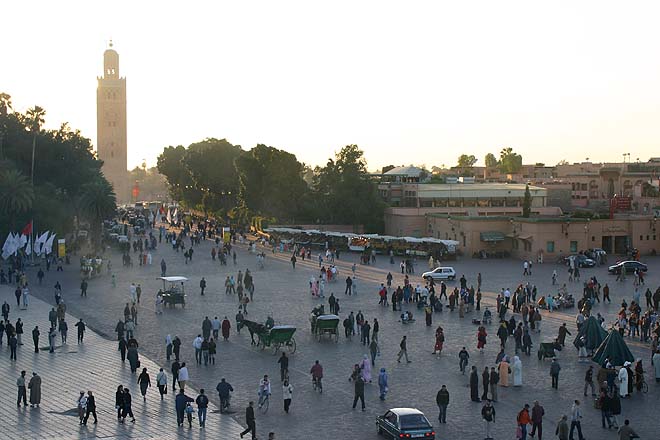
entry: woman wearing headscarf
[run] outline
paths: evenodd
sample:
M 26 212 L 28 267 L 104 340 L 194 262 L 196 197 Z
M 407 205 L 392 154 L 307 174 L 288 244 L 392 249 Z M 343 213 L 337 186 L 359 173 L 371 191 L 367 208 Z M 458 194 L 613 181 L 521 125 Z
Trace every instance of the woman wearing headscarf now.
M 385 397 L 388 391 L 388 376 L 385 368 L 381 368 L 380 371 L 378 378 L 378 382 L 380 394 L 380 400 L 385 400 Z
M 499 371 L 500 379 L 499 384 L 504 387 L 509 387 L 509 375 L 511 372 L 510 364 L 508 362 L 508 358 L 505 356 L 499 365 Z
M 372 368 L 371 363 L 367 354 L 363 355 L 363 359 L 360 364 L 361 373 L 362 379 L 366 382 L 370 383 L 372 381 L 371 372 Z
M 522 386 L 522 363 L 519 357 L 518 356 L 514 356 L 513 367 L 512 365 L 513 373 L 513 387 Z
M 438 326 L 436 330 L 435 337 L 435 343 L 434 350 L 433 354 L 437 354 L 438 356 L 439 357 L 443 348 L 443 344 L 445 339 L 442 326 Z

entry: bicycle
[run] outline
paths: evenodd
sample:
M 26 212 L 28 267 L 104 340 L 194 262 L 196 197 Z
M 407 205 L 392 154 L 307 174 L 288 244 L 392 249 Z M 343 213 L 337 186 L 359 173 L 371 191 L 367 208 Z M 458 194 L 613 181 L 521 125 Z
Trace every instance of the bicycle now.
M 640 391 L 645 394 L 648 393 L 648 385 L 644 377 L 641 380 L 641 385 L 639 391 Z
M 269 398 L 270 394 L 265 394 L 265 397 L 261 396 L 260 395 L 258 407 L 259 411 L 263 414 L 266 414 L 268 410 L 269 406 Z
M 313 389 L 315 392 L 318 388 L 319 393 L 322 393 L 322 378 L 318 377 L 320 378 L 313 377 Z

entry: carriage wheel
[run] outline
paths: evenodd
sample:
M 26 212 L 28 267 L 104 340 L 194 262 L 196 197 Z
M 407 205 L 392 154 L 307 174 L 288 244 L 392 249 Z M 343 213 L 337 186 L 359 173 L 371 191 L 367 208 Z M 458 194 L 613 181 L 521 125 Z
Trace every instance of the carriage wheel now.
M 648 393 L 648 385 L 645 380 L 643 383 L 642 381 L 642 386 L 641 390 L 644 394 Z
M 289 354 L 294 354 L 296 350 L 296 342 L 294 338 L 292 337 L 289 341 L 285 343 L 285 346 Z

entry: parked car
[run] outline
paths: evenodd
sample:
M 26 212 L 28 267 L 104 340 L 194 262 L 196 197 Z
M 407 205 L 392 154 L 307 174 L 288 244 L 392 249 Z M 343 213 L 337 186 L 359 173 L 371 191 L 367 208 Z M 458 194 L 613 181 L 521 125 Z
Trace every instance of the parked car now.
M 596 261 L 582 254 L 578 254 L 576 255 L 572 255 L 565 257 L 564 261 L 567 266 L 570 266 L 570 260 L 573 259 L 575 260 L 575 265 L 579 268 L 588 268 L 595 267 Z
M 632 273 L 638 270 L 645 272 L 648 270 L 647 265 L 638 261 L 633 261 L 630 260 L 626 261 L 622 261 L 610 266 L 607 271 L 612 274 L 617 274 L 621 273 L 622 268 L 625 268 L 625 273 Z
M 607 258 L 607 252 L 601 248 L 594 248 L 592 249 L 588 249 L 584 254 L 589 258 L 596 260 L 600 259 L 601 262 L 606 262 Z
M 422 274 L 422 278 L 426 280 L 430 279 L 437 280 L 441 280 L 445 279 L 450 280 L 454 280 L 456 277 L 456 273 L 453 267 L 438 267 L 433 270 Z
M 387 411 L 384 415 L 377 417 L 376 422 L 378 434 L 397 439 L 407 439 L 418 438 L 435 440 L 435 432 L 433 427 L 422 412 L 413 408 L 394 408 Z

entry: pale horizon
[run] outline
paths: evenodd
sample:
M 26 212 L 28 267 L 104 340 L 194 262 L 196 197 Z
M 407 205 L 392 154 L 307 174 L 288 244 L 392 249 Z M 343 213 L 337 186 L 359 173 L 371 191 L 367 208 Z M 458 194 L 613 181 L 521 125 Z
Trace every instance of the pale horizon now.
M 224 138 L 247 149 L 261 143 L 289 151 L 309 165 L 322 165 L 344 145 L 357 143 L 365 152 L 370 171 L 389 165 L 455 166 L 459 154 L 474 154 L 481 166 L 485 155 L 507 146 L 522 154 L 524 163 L 569 161 L 622 162 L 624 152 L 643 162 L 660 153 L 660 61 L 656 55 L 660 32 L 654 21 L 660 14 L 660 4 L 645 2 L 622 5 L 608 2 L 558 2 L 543 5 L 524 2 L 477 2 L 466 4 L 367 2 L 335 2 L 327 4 L 303 2 L 197 3 L 182 9 L 177 2 L 116 2 L 115 6 L 73 0 L 66 4 L 38 1 L 29 4 L 13 2 L 4 6 L 0 92 L 10 93 L 16 112 L 39 104 L 47 111 L 45 128 L 57 128 L 66 121 L 96 145 L 96 78 L 102 74 L 102 54 L 111 38 L 120 57 L 120 75 L 127 78 L 129 170 L 146 160 L 151 167 L 165 146 L 194 143 L 208 137 Z

